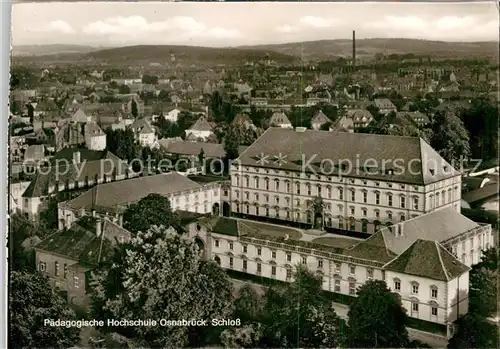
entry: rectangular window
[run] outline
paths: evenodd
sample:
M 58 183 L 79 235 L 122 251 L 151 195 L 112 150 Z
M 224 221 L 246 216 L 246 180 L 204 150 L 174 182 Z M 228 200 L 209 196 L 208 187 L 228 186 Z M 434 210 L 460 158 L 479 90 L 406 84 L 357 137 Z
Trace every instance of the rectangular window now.
M 433 307 L 432 306 L 431 311 L 432 316 L 437 316 L 438 314 L 438 309 L 437 307 Z
M 436 288 L 432 288 L 434 289 L 431 289 L 431 297 L 435 299 L 438 297 L 438 290 Z
M 351 201 L 353 201 L 354 203 L 355 199 L 355 192 L 353 189 L 351 192 Z
M 394 284 L 394 288 L 396 291 L 400 291 L 401 289 L 401 285 L 400 281 L 395 281 Z
M 229 264 L 230 268 L 233 268 L 234 261 L 232 256 L 231 258 L 230 256 L 229 260 Z
M 401 208 L 405 208 L 405 204 L 406 202 L 405 197 L 401 196 L 400 199 L 400 206 Z
M 341 263 L 335 263 L 335 272 L 340 273 L 341 271 Z
M 276 251 L 272 251 L 272 258 L 275 259 L 276 259 Z
M 356 293 L 356 286 L 354 282 L 350 282 L 349 285 L 349 295 L 355 295 Z
M 247 253 L 247 245 L 243 245 L 242 247 L 243 251 L 243 253 Z
M 73 280 L 73 284 L 74 288 L 79 288 L 79 279 L 78 277 L 74 277 Z
M 337 279 L 335 281 L 335 287 L 334 291 L 336 292 L 340 292 L 341 290 L 341 280 Z
M 374 273 L 373 269 L 367 269 L 367 278 L 369 279 L 373 279 L 373 273 Z
M 323 261 L 322 259 L 318 259 L 317 262 L 318 268 L 323 268 Z
M 377 193 L 375 195 L 375 201 L 376 205 L 380 205 L 380 195 L 381 194 Z
M 63 267 L 63 277 L 66 279 L 67 278 L 68 268 L 67 264 L 65 263 Z
M 367 191 L 363 192 L 363 202 L 366 203 L 367 203 L 367 192 L 365 192 Z
M 355 266 L 352 266 L 351 264 L 349 271 L 350 269 L 350 275 L 355 275 Z
M 272 276 L 276 276 L 276 266 L 272 266 L 271 270 L 271 274 Z
M 232 250 L 233 250 L 233 242 L 229 242 L 229 249 Z
M 417 303 L 412 303 L 412 311 L 414 312 L 418 312 L 419 310 L 419 304 Z
M 257 263 L 257 273 L 260 274 L 261 272 L 261 263 Z
M 350 210 L 351 215 L 355 215 L 355 207 L 351 207 Z
M 307 256 L 302 256 L 301 261 L 301 263 L 305 265 L 306 263 L 307 265 Z
M 54 264 L 54 270 L 55 268 L 54 272 L 55 276 L 59 276 L 60 274 L 59 262 L 58 264 L 57 260 Z
M 215 240 L 215 247 L 219 247 L 219 243 L 220 244 L 219 240 Z
M 258 247 L 257 250 L 257 255 L 260 256 L 261 256 L 262 252 L 262 248 L 260 247 Z
M 392 195 L 389 195 L 388 198 L 388 206 L 392 206 L 393 202 L 392 201 Z
M 291 279 L 292 277 L 292 269 L 288 268 L 286 270 L 286 279 Z
M 417 210 L 419 209 L 419 202 L 418 198 L 414 198 L 414 209 Z
M 245 270 L 246 272 L 247 268 L 247 260 L 243 260 L 243 270 Z
M 286 260 L 289 262 L 291 262 L 292 258 L 291 254 L 292 253 L 288 252 L 286 254 Z
M 46 263 L 42 262 L 39 262 L 39 271 L 44 272 L 46 271 Z
M 420 287 L 416 284 L 413 284 L 412 287 L 412 294 L 418 294 L 419 288 Z

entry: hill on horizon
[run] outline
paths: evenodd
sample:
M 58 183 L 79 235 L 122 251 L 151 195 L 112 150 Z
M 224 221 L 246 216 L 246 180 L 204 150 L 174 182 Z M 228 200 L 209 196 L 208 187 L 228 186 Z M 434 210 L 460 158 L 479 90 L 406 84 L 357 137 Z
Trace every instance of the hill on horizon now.
M 418 39 L 378 38 L 371 39 L 356 39 L 356 53 L 358 57 L 367 56 L 373 56 L 377 53 L 396 54 L 400 54 L 411 53 L 417 55 L 428 55 L 441 58 L 463 58 L 467 57 L 484 58 L 487 56 L 498 56 L 498 42 L 456 42 L 434 41 Z M 272 51 L 299 57 L 302 55 L 305 60 L 323 60 L 333 56 L 337 56 L 352 57 L 352 40 L 348 39 L 338 39 L 336 40 L 325 40 L 266 45 L 246 46 L 241 46 L 241 48 L 248 48 Z
M 13 47 L 12 54 L 15 60 L 53 63 L 62 62 L 97 62 L 110 64 L 135 63 L 159 63 L 170 62 L 171 54 L 175 54 L 176 60 L 182 64 L 226 64 L 241 63 L 247 61 L 255 61 L 268 58 L 281 63 L 292 63 L 301 60 L 330 60 L 339 57 L 352 57 L 352 40 L 340 39 L 277 44 L 217 48 L 211 47 L 167 45 L 140 45 L 111 48 L 95 47 L 79 45 L 38 45 Z M 358 58 L 371 57 L 378 53 L 393 54 L 400 54 L 411 53 L 417 55 L 426 55 L 438 58 L 485 58 L 498 56 L 498 42 L 449 42 L 412 39 L 356 39 L 356 53 Z M 32 52 L 28 56 L 25 52 Z
M 16 56 L 13 49 L 13 54 L 14 60 L 25 61 L 31 61 L 53 63 L 64 61 L 65 62 L 98 62 L 110 64 L 139 63 L 160 63 L 171 62 L 171 55 L 174 54 L 177 62 L 184 64 L 221 64 L 260 60 L 268 58 L 283 63 L 291 63 L 298 60 L 297 57 L 282 53 L 273 51 L 265 51 L 258 49 L 254 49 L 234 47 L 218 48 L 194 46 L 154 45 L 138 45 L 114 48 L 96 49 L 87 52 L 57 53 L 34 56 Z

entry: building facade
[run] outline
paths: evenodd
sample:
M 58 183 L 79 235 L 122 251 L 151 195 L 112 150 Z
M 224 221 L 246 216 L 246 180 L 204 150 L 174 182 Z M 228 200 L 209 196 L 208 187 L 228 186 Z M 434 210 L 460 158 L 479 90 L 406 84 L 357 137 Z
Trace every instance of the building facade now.
M 394 224 L 438 209 L 451 208 L 459 212 L 461 196 L 461 176 L 422 139 L 363 134 L 337 133 L 307 130 L 300 131 L 270 128 L 251 146 L 245 150 L 231 167 L 232 193 L 232 211 L 249 216 L 267 217 L 292 222 L 313 224 L 313 213 L 312 202 L 317 197 L 321 197 L 323 204 L 323 223 L 329 227 L 373 233 L 381 226 Z M 383 167 L 384 163 L 391 163 L 398 158 L 402 159 L 400 167 L 405 164 L 420 163 L 417 167 L 401 171 L 391 165 Z M 347 164 L 346 169 L 341 167 L 343 161 Z

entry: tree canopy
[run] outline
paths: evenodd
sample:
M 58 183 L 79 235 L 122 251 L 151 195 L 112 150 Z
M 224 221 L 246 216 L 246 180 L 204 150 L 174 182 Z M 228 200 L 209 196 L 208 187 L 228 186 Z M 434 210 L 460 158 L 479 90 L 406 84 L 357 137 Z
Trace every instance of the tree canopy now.
M 125 248 L 125 253 L 122 253 L 121 261 L 95 271 L 91 283 L 94 302 L 104 310 L 112 314 L 113 318 L 130 319 L 161 319 L 178 320 L 185 319 L 188 313 L 190 319 L 204 319 L 227 318 L 230 313 L 230 303 L 225 301 L 230 293 L 230 283 L 226 276 L 215 263 L 203 264 L 199 249 L 194 240 L 169 228 L 154 226 L 144 232 L 139 232 Z M 146 344 L 153 347 L 174 348 L 185 347 L 189 342 L 190 327 L 180 326 L 169 327 L 157 326 L 155 327 L 136 327 L 126 334 Z M 123 289 L 118 292 L 107 292 L 118 282 Z
M 443 113 L 439 112 L 434 116 L 432 127 L 432 135 L 431 144 L 434 149 L 439 152 L 442 157 L 448 162 L 457 164 L 465 157 L 470 156 L 469 136 L 468 132 L 463 123 L 457 116 L 452 113 L 446 112 Z
M 399 298 L 391 292 L 384 281 L 378 280 L 372 280 L 367 282 L 358 289 L 357 296 L 349 308 L 348 316 L 349 320 L 348 337 L 348 342 L 350 347 L 364 348 L 373 347 L 380 348 L 403 347 L 409 343 L 408 334 L 405 326 L 407 321 L 407 316 Z
M 52 327 L 44 324 L 44 319 L 63 320 L 76 320 L 74 312 L 66 306 L 64 299 L 53 291 L 46 277 L 38 272 L 30 273 L 13 271 L 10 276 L 9 310 L 10 316 L 9 341 L 9 346 L 19 348 L 67 348 L 73 345 L 79 341 L 79 329 L 74 327 Z
M 123 220 L 124 228 L 133 233 L 137 233 L 140 231 L 145 232 L 153 225 L 179 228 L 179 223 L 177 215 L 172 212 L 171 204 L 168 198 L 159 194 L 150 194 L 128 207 L 123 214 Z

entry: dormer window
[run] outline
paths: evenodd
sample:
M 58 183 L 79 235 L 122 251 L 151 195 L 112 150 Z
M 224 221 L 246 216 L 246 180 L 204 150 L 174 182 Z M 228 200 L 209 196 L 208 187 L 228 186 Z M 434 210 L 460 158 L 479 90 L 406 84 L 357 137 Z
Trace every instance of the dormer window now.
M 433 176 L 435 175 L 435 170 L 433 169 L 429 169 L 430 174 Z

